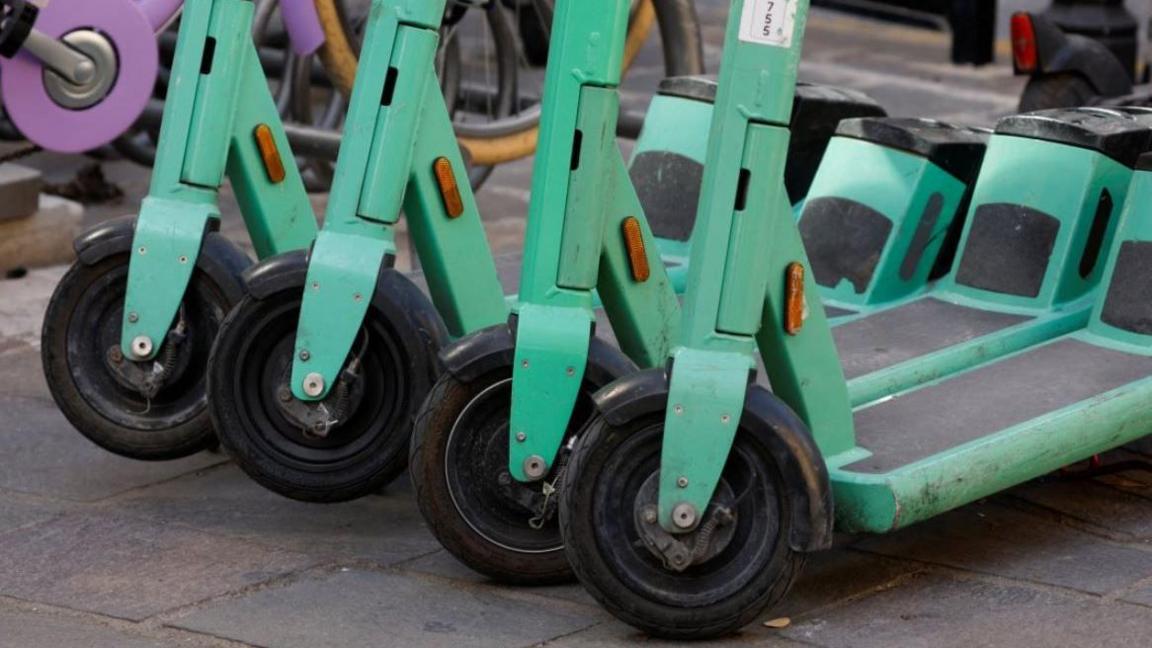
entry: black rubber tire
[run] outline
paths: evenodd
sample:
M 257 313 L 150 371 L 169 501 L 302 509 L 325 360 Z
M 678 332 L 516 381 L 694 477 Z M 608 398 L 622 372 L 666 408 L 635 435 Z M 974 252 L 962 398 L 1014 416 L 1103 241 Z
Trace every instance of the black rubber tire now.
M 434 387 L 418 416 L 414 429 L 410 465 L 417 503 L 430 530 L 451 554 L 475 571 L 502 583 L 533 586 L 570 582 L 573 577 L 564 550 L 555 518 L 541 530 L 532 535 L 531 554 L 525 548 L 527 543 L 516 545 L 505 537 L 503 546 L 476 530 L 457 505 L 454 496 L 455 487 L 451 484 L 447 473 L 449 445 L 460 438 L 452 435 L 457 421 L 478 396 L 494 386 L 510 385 L 513 367 L 506 365 L 472 380 L 463 380 L 446 371 Z M 617 376 L 589 377 L 599 372 L 589 371 L 568 431 L 570 436 L 577 434 L 594 412 L 590 396 Z M 495 434 L 492 442 L 507 447 L 507 405 L 494 412 Z M 475 497 L 496 497 L 483 492 L 486 483 L 468 485 Z M 500 509 L 488 515 L 489 519 L 510 512 Z M 555 466 L 545 481 L 555 481 L 557 474 Z M 604 348 L 594 349 L 593 354 L 604 353 Z M 472 455 L 478 463 L 482 458 Z
M 179 459 L 212 447 L 216 441 L 207 406 L 206 375 L 210 345 L 233 304 L 226 291 L 198 266 L 190 281 L 185 306 L 205 330 L 191 330 L 186 342 L 189 358 L 178 382 L 161 390 L 151 402 L 117 383 L 111 372 L 98 370 L 105 352 L 118 341 L 130 258 L 130 253 L 113 254 L 91 265 L 78 260 L 61 280 L 49 302 L 42 331 L 41 357 L 46 379 L 53 398 L 69 422 L 88 439 L 110 452 L 133 459 L 152 461 Z M 95 313 L 97 321 L 76 321 L 77 313 Z M 77 346 L 91 342 L 93 347 Z
M 407 463 L 412 424 L 416 409 L 426 396 L 440 369 L 436 356 L 446 337 L 443 325 L 427 298 L 407 279 L 393 270 L 383 271 L 359 340 L 368 340 L 362 354 L 360 405 L 347 414 L 346 424 L 335 426 L 329 439 L 308 439 L 278 408 L 275 401 L 292 358 L 303 286 L 294 284 L 261 299 L 246 295 L 225 321 L 209 360 L 210 411 L 224 449 L 251 478 L 272 491 L 298 501 L 325 503 L 349 501 L 378 492 L 404 472 Z
M 1020 112 L 1028 112 L 1056 108 L 1071 108 L 1093 105 L 1098 99 L 1096 92 L 1089 82 L 1076 73 L 1062 73 L 1030 79 L 1021 97 L 1019 108 Z
M 666 569 L 640 542 L 625 542 L 613 532 L 637 533 L 631 517 L 617 524 L 611 507 L 629 508 L 636 494 L 619 485 L 637 486 L 659 470 L 663 428 L 663 413 L 645 415 L 622 427 L 614 427 L 597 415 L 580 434 L 560 491 L 561 528 L 572 568 L 589 592 L 614 616 L 653 636 L 672 640 L 695 640 L 721 637 L 738 631 L 784 598 L 801 571 L 807 557 L 789 546 L 790 523 L 783 481 L 764 440 L 774 426 L 804 426 L 787 408 L 780 407 L 778 420 L 766 421 L 744 414 L 724 477 L 729 481 L 738 464 L 756 462 L 766 480 L 763 501 L 746 501 L 752 490 L 738 498 L 737 529 L 740 535 L 716 557 L 679 574 Z M 755 527 L 758 523 L 776 527 L 774 532 L 760 534 Z M 750 557 L 748 547 L 760 550 Z

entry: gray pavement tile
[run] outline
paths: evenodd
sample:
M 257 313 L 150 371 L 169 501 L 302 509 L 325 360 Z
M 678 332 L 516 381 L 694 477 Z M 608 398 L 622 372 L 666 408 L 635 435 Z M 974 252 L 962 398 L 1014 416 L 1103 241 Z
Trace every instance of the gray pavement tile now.
M 1152 586 L 1142 588 L 1121 597 L 1122 600 L 1152 608 Z
M 158 463 L 139 462 L 119 457 L 101 449 L 82 437 L 66 420 L 52 401 L 41 398 L 13 398 L 0 395 L 0 444 L 5 449 L 0 455 L 0 488 L 78 501 L 94 501 L 144 485 L 169 479 L 222 461 L 221 456 L 208 453 L 177 461 Z
M 487 585 L 494 588 L 528 592 L 536 595 L 563 600 L 599 609 L 599 605 L 584 588 L 575 582 L 565 585 L 525 588 L 510 588 L 494 583 L 484 576 L 470 569 L 446 551 L 441 550 L 403 565 L 402 571 L 427 574 L 477 585 Z
M 792 591 L 779 607 L 771 612 L 772 617 L 795 617 L 844 599 L 882 587 L 898 579 L 923 569 L 921 565 L 883 558 L 846 549 L 836 549 L 811 555 Z
M 533 597 L 511 598 L 489 589 L 468 587 L 401 574 L 348 570 L 305 578 L 281 588 L 270 588 L 237 599 L 208 604 L 169 624 L 179 627 L 265 646 L 312 648 L 370 646 L 436 647 L 527 646 L 581 630 L 594 624 L 597 619 L 550 604 L 544 599 Z
M 342 504 L 308 504 L 286 499 L 257 485 L 231 464 L 128 493 L 110 503 L 117 511 L 146 517 L 167 523 L 179 523 L 214 533 L 244 539 L 325 559 L 361 559 L 387 565 L 437 550 L 439 545 L 427 530 L 410 494 L 402 485 L 388 489 L 385 493 Z
M 1037 589 L 966 580 L 954 580 L 932 575 L 916 575 L 903 585 L 805 619 L 782 632 L 784 636 L 826 647 L 879 648 L 970 648 L 976 646 L 1011 646 L 1015 648 L 1081 648 L 1088 645 L 1097 648 L 1147 646 L 1152 626 L 1152 610 L 1122 603 L 1104 603 L 1087 597 L 1067 596 Z
M 300 554 L 259 546 L 161 522 L 148 521 L 109 512 L 79 512 L 29 528 L 0 535 L 0 595 L 135 620 L 265 582 L 311 566 L 315 561 Z
M 43 372 L 38 348 L 20 341 L 5 351 L 0 341 L 0 393 L 9 398 L 33 398 L 47 401 L 51 399 Z
M 6 491 L 0 491 L 0 534 L 36 524 L 68 512 L 75 509 L 77 505 Z
M 867 551 L 988 574 L 992 574 L 1100 594 L 1122 589 L 1152 575 L 1152 552 L 1140 548 L 1116 544 L 1076 530 L 1046 521 L 1034 515 L 995 504 L 975 504 L 890 535 L 869 537 L 855 545 Z
M 651 638 L 620 622 L 613 620 L 573 634 L 540 644 L 540 646 L 550 648 L 603 648 L 633 645 L 640 645 L 657 647 L 666 646 L 685 646 L 683 642 L 669 642 Z M 736 635 L 713 641 L 693 642 L 689 644 L 694 648 L 717 648 L 747 646 L 761 646 L 767 648 L 798 648 L 806 644 L 781 637 L 778 630 L 765 629 L 757 625 L 750 625 Z
M 1010 494 L 1032 504 L 1051 509 L 1059 513 L 1089 524 L 1116 535 L 1123 539 L 1152 544 L 1152 498 L 1147 498 L 1112 487 L 1103 482 L 1092 480 L 1056 481 L 1034 482 L 1013 490 Z M 1112 478 L 1131 481 L 1125 474 L 1119 474 Z
M 58 615 L 20 610 L 0 610 L 0 648 L 23 648 L 42 647 L 63 648 L 162 648 L 175 645 L 196 645 L 194 640 L 190 643 L 169 638 L 161 639 L 146 637 L 118 629 L 90 620 Z

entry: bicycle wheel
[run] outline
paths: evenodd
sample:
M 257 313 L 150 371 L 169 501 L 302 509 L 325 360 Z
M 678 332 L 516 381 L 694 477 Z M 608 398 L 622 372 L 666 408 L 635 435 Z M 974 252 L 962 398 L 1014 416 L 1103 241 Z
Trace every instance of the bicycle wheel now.
M 514 81 L 514 111 L 508 116 L 491 115 L 489 119 L 462 119 L 460 114 L 469 115 L 467 109 L 476 105 L 475 98 L 504 97 L 509 80 L 497 77 L 498 87 L 485 82 L 478 93 L 470 88 L 469 75 L 476 76 L 476 69 L 464 71 L 461 98 L 456 107 L 456 124 L 461 143 L 474 163 L 481 166 L 498 164 L 526 157 L 534 152 L 538 136 L 539 112 L 539 92 L 526 91 L 526 80 L 535 76 L 537 86 L 542 89 L 543 71 L 533 71 L 533 61 L 540 62 L 539 43 L 529 44 L 524 24 L 532 25 L 526 11 L 535 11 L 541 24 L 549 23 L 554 0 L 475 0 L 466 5 L 457 5 L 456 11 L 480 7 L 489 17 L 504 13 L 510 28 L 513 24 L 519 32 L 516 49 L 517 73 Z M 703 72 L 702 42 L 692 0 L 639 0 L 631 21 L 627 47 L 626 66 L 631 65 L 654 25 L 659 22 L 663 41 L 673 45 L 665 48 L 665 70 L 670 75 L 697 74 Z M 337 0 L 315 0 L 328 39 L 321 53 L 322 59 L 336 86 L 347 92 L 355 79 L 356 49 L 340 19 L 341 8 Z M 464 55 L 464 62 L 486 61 L 488 57 Z M 485 87 L 494 89 L 484 93 Z

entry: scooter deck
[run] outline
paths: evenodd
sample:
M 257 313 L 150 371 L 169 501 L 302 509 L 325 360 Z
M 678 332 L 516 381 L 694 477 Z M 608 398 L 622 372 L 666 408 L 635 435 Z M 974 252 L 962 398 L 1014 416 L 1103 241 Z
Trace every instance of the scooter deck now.
M 828 459 L 835 488 L 838 524 L 845 531 L 883 532 L 906 526 L 1147 435 L 1152 429 L 1147 413 L 1152 397 L 1152 306 L 1148 286 L 1152 284 L 1152 223 L 1145 213 L 1152 190 L 1152 154 L 1141 159 L 1130 193 L 1105 270 L 1105 282 L 1096 293 L 1094 306 L 1083 328 L 859 408 L 853 413 L 857 449 Z
M 925 297 L 871 316 L 850 321 L 834 328 L 833 332 L 846 376 L 849 380 L 878 371 L 1032 321 L 1033 317 L 994 311 L 956 304 L 933 297 Z
M 860 410 L 855 415 L 857 444 L 873 453 L 870 457 L 844 467 L 845 471 L 877 475 L 895 472 L 906 466 L 940 455 L 956 447 L 994 435 L 1005 429 L 1090 400 L 1148 376 L 1152 376 L 1152 357 L 1105 348 L 1073 335 L 1032 348 L 999 362 L 983 366 L 932 385 Z

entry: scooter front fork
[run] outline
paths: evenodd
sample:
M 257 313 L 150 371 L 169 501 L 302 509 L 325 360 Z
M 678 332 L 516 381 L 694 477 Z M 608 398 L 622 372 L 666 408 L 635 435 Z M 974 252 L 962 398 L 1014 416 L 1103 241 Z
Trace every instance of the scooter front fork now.
M 336 383 L 364 321 L 381 272 L 388 258 L 395 254 L 394 229 L 403 206 L 425 270 L 433 300 L 454 336 L 496 324 L 507 318 L 507 309 L 448 111 L 436 82 L 434 63 L 443 2 L 413 8 L 406 0 L 378 0 L 374 6 L 337 168 L 325 226 L 312 251 L 296 341 L 291 388 L 297 399 L 313 402 L 325 398 Z
M 219 218 L 218 191 L 226 173 L 230 178 L 258 255 L 264 256 L 307 246 L 315 237 L 316 225 L 311 205 L 291 152 L 250 35 L 253 16 L 252 3 L 242 0 L 217 0 L 192 4 L 185 9 L 149 196 L 144 200 L 136 226 L 125 303 L 120 349 L 126 357 L 141 361 L 156 358 L 176 317 L 195 268 L 205 234 Z

